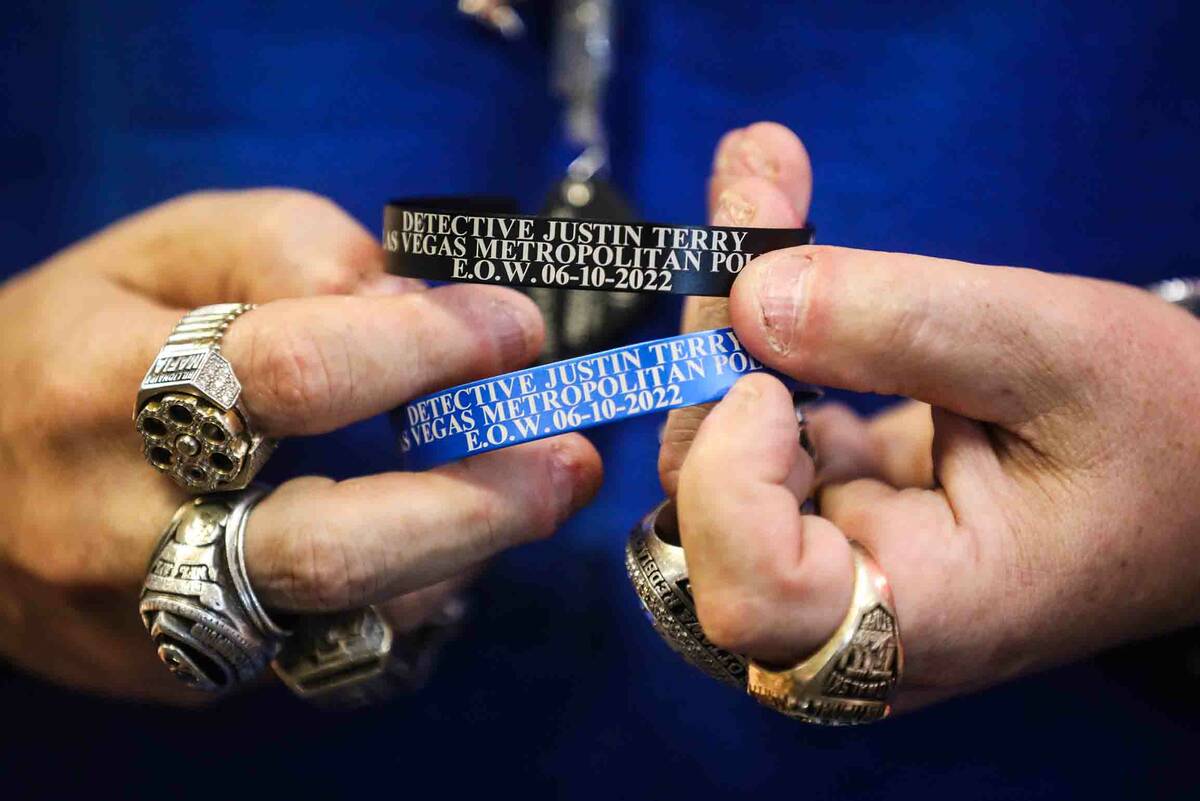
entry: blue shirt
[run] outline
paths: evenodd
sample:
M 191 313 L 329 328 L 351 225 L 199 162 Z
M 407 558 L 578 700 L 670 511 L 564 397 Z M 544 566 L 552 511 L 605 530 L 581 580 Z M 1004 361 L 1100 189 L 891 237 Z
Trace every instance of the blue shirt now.
M 609 476 L 601 496 L 555 539 L 502 556 L 476 590 L 476 617 L 425 693 L 356 714 L 321 714 L 272 689 L 196 713 L 139 707 L 78 696 L 22 677 L 0 686 L 0 793 L 27 785 L 49 794 L 112 788 L 127 796 L 206 797 L 246 787 L 282 796 L 368 793 L 399 797 L 524 794 L 573 798 L 708 798 L 718 796 L 1051 798 L 1171 795 L 1194 783 L 1196 691 L 1153 662 L 1166 691 L 1150 693 L 1111 665 L 1076 665 L 864 730 L 821 730 L 781 719 L 689 669 L 660 643 L 643 618 L 622 572 L 626 531 L 662 496 L 655 472 L 657 420 L 645 419 L 596 433 Z M 1195 4 L 812 3 L 802 4 L 661 0 L 623 4 L 610 109 L 616 180 L 647 220 L 700 222 L 713 144 L 725 130 L 764 118 L 784 122 L 804 137 L 817 178 L 812 215 L 823 242 L 1067 271 L 1139 283 L 1195 270 L 1200 173 L 1200 81 Z M 1 11 L 0 232 L 6 273 L 26 267 L 112 220 L 179 193 L 206 187 L 298 186 L 328 195 L 375 231 L 387 197 L 470 192 L 516 194 L 531 210 L 570 158 L 560 139 L 559 109 L 549 94 L 546 4 L 528 8 L 532 34 L 519 44 L 501 41 L 458 17 L 452 0 L 360 4 L 111 2 L 71 4 L 10 0 Z M 329 437 L 285 443 L 271 465 L 274 480 L 307 472 L 346 475 L 395 466 L 387 423 L 376 419 Z M 675 309 L 664 305 L 633 336 L 667 335 L 676 325 Z

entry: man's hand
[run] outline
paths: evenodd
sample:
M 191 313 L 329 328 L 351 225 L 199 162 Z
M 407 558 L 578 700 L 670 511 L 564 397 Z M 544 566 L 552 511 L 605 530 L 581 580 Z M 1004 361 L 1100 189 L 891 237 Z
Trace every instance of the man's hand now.
M 1117 284 L 1015 268 L 989 267 L 916 256 L 810 245 L 764 255 L 746 267 L 729 300 L 730 320 L 748 350 L 770 367 L 810 383 L 916 399 L 875 421 L 861 422 L 845 409 L 824 410 L 813 421 L 821 474 L 801 448 L 789 392 L 772 376 L 746 376 L 711 412 L 668 436 L 660 461 L 667 490 L 675 495 L 700 621 L 715 643 L 773 664 L 795 664 L 830 637 L 849 605 L 852 576 L 848 537 L 867 545 L 891 580 L 908 661 L 898 706 L 912 707 L 1123 642 L 1200 622 L 1200 322 L 1146 292 Z M 742 197 L 759 210 L 792 205 L 793 221 L 773 216 L 768 224 L 795 224 L 807 203 L 808 184 L 780 172 Z M 799 503 L 817 487 L 822 516 L 801 515 Z M 799 146 L 793 139 L 764 157 L 779 162 Z M 720 177 L 727 137 L 719 151 L 715 183 L 746 180 Z
M 243 398 L 256 425 L 274 438 L 322 433 L 387 410 L 417 394 L 527 365 L 539 352 L 543 330 L 534 304 L 515 292 L 501 288 L 457 286 L 432 289 L 382 273 L 382 252 L 372 237 L 332 203 L 301 191 L 262 191 L 196 194 L 169 202 L 105 230 L 0 287 L 0 480 L 7 501 L 0 508 L 0 655 L 34 672 L 77 687 L 118 695 L 163 699 L 192 698 L 159 663 L 137 613 L 138 592 L 158 536 L 185 495 L 143 461 L 131 415 L 141 376 L 185 309 L 213 302 L 239 301 L 263 304 L 232 324 L 222 346 L 243 384 Z M 246 533 L 247 570 L 262 601 L 275 610 L 306 613 L 382 603 L 400 631 L 420 625 L 479 564 L 500 549 L 550 534 L 567 515 L 591 498 L 600 480 L 599 456 L 582 437 L 570 435 L 497 452 L 427 473 L 373 475 L 338 483 L 313 476 L 286 483 L 255 508 Z

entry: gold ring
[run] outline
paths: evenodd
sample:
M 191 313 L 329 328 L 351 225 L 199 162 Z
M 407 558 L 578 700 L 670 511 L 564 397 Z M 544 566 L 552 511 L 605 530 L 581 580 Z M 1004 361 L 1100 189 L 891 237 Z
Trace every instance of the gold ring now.
M 871 554 L 859 543 L 850 540 L 854 562 L 854 590 L 849 610 L 833 636 L 813 655 L 790 669 L 772 670 L 751 660 L 748 667 L 747 691 L 759 702 L 781 713 L 807 722 L 824 725 L 855 725 L 881 720 L 891 712 L 890 700 L 903 673 L 903 654 L 897 617 L 888 580 Z

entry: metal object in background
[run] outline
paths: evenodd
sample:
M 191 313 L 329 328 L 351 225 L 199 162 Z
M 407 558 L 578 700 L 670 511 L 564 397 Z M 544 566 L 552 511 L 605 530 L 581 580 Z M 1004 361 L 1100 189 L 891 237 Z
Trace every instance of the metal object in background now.
M 152 467 L 169 476 L 178 485 L 193 493 L 235 490 L 247 487 L 274 449 L 275 442 L 255 432 L 241 399 L 241 385 L 228 361 L 221 355 L 221 341 L 232 322 L 255 307 L 238 302 L 200 307 L 186 314 L 178 323 L 146 373 L 138 392 L 134 419 L 136 428 L 143 438 L 143 454 Z
M 153 557 L 143 587 L 139 609 L 143 622 L 157 646 L 159 656 L 175 676 L 192 687 L 211 692 L 222 692 L 257 679 L 275 655 L 285 632 L 269 620 L 252 591 L 244 571 L 243 532 L 249 512 L 268 490 L 257 485 L 240 492 L 192 499 L 182 505 L 172 518 Z
M 652 302 L 652 297 L 632 292 L 596 292 L 547 288 L 528 288 L 523 290 L 536 302 L 546 321 L 546 336 L 541 357 L 541 362 L 551 362 L 602 350 L 615 344 L 622 334 Z M 542 213 L 548 216 L 582 219 L 633 220 L 633 213 L 616 189 L 604 179 L 594 176 L 582 181 L 568 174 L 548 193 Z
M 607 170 L 609 163 L 609 153 L 607 131 L 604 121 L 604 106 L 606 90 L 613 68 L 614 21 L 612 0 L 559 0 L 556 10 L 553 62 L 553 89 L 565 102 L 565 132 L 568 143 L 583 150 L 568 169 L 568 176 L 585 181 Z
M 603 121 L 604 96 L 612 68 L 613 34 L 613 0 L 558 0 L 555 5 L 555 26 L 553 47 L 552 78 L 553 89 L 566 103 L 565 129 L 568 142 L 583 152 L 568 171 L 572 177 L 586 181 L 608 167 L 607 135 Z M 520 38 L 525 33 L 525 26 L 510 0 L 458 0 L 458 10 L 467 17 L 510 39 Z
M 567 143 L 579 152 L 567 168 L 565 176 L 548 191 L 541 214 L 572 219 L 634 220 L 633 210 L 607 178 L 610 162 L 609 142 L 604 119 L 605 95 L 613 67 L 614 9 L 612 0 L 559 0 L 555 5 L 552 63 L 552 90 L 564 103 L 563 128 Z M 618 341 L 621 335 L 653 301 L 635 293 L 602 293 L 546 288 L 522 289 L 536 302 L 546 321 L 546 337 L 540 361 L 544 363 L 605 349 Z M 458 7 L 462 13 L 511 39 L 519 38 L 525 27 L 510 3 L 503 0 L 460 0 Z
M 604 111 L 608 80 L 612 75 L 613 42 L 616 35 L 612 0 L 559 0 L 554 20 L 553 89 L 564 102 L 563 128 L 567 142 L 581 151 L 566 169 L 566 175 L 548 192 L 542 212 L 549 216 L 585 219 L 634 219 L 634 213 L 615 187 L 605 179 L 611 161 Z M 533 289 L 528 292 L 546 319 L 546 341 L 541 360 L 553 362 L 611 346 L 653 301 L 633 293 L 590 293 L 578 290 Z
M 607 178 L 610 162 L 609 140 L 604 120 L 605 95 L 613 67 L 614 18 L 612 0 L 561 0 L 557 3 L 552 62 L 552 88 L 564 102 L 564 131 L 567 142 L 580 153 L 567 167 L 566 174 L 548 193 L 542 211 L 543 215 L 579 219 L 634 220 L 633 210 Z M 554 361 L 599 350 L 613 344 L 650 304 L 651 300 L 633 293 L 602 293 L 534 288 L 526 291 L 541 309 L 548 326 L 542 361 Z
M 1167 301 L 1186 309 L 1194 315 L 1200 315 L 1200 278 L 1194 277 L 1180 277 L 1157 282 L 1147 287 L 1148 290 L 1158 295 Z

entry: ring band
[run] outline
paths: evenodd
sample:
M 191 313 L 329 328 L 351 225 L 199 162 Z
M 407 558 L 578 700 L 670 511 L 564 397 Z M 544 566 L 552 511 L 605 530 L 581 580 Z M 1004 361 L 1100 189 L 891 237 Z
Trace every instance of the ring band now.
M 295 618 L 290 631 L 272 619 L 252 589 L 245 566 L 245 530 L 250 512 L 269 490 L 258 484 L 237 492 L 197 497 L 181 505 L 165 530 L 150 565 L 138 609 L 166 667 L 184 683 L 206 692 L 222 693 L 255 680 L 270 666 L 297 696 L 324 706 L 355 707 L 386 700 L 399 692 L 419 689 L 431 672 L 439 648 L 457 629 L 465 613 L 465 603 L 453 598 L 425 624 L 413 631 L 397 635 L 376 607 Z
M 773 670 L 750 660 L 747 687 L 750 694 L 761 703 L 786 715 L 820 725 L 853 725 L 877 721 L 891 713 L 890 700 L 903 673 L 903 651 L 897 618 L 888 580 L 870 553 L 859 543 L 850 540 L 854 564 L 854 590 L 849 610 L 833 636 L 812 656 L 790 669 Z
M 253 607 L 269 622 L 245 578 L 241 536 L 250 510 L 268 493 L 264 487 L 257 485 L 240 492 L 192 499 L 181 505 L 166 528 L 151 563 L 143 587 L 139 609 L 142 620 L 158 648 L 158 655 L 176 677 L 194 688 L 221 693 L 259 677 L 278 650 L 282 638 L 258 625 Z
M 670 648 L 682 657 L 686 662 L 712 678 L 743 690 L 747 681 L 747 663 L 744 657 L 717 646 L 708 639 L 699 622 L 689 580 L 684 550 L 679 544 L 677 520 L 673 503 L 664 501 L 647 515 L 631 533 L 627 542 L 625 558 L 626 570 L 643 609 L 652 626 Z
M 221 340 L 232 322 L 255 306 L 237 302 L 200 307 L 183 316 L 147 371 L 139 389 L 134 416 L 135 426 L 143 438 L 143 455 L 154 468 L 170 476 L 178 485 L 194 493 L 235 490 L 247 487 L 272 452 L 276 442 L 255 433 L 241 398 L 241 385 L 228 361 L 221 354 Z
M 226 561 L 234 588 L 238 598 L 254 626 L 270 638 L 281 641 L 291 636 L 292 632 L 276 623 L 266 611 L 252 588 L 245 563 L 245 532 L 250 512 L 265 495 L 265 488 L 253 489 L 258 495 L 243 503 L 236 504 L 231 511 L 227 525 L 225 539 Z
M 456 633 L 465 615 L 466 605 L 461 599 L 453 598 L 430 620 L 412 632 L 397 634 L 375 605 L 333 614 L 305 616 L 297 622 L 295 635 L 286 642 L 272 664 L 275 673 L 294 694 L 320 707 L 356 708 L 389 700 L 398 694 L 418 690 L 429 677 L 441 646 Z

